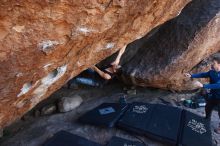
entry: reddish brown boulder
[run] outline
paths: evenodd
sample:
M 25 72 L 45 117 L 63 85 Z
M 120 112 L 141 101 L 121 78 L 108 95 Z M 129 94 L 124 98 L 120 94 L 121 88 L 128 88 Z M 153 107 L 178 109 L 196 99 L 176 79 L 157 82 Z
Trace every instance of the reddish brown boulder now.
M 78 74 L 85 69 L 97 63 L 108 56 L 135 39 L 140 38 L 153 28 L 173 17 L 177 15 L 181 10 L 190 0 L 137 0 L 133 1 L 129 0 L 86 0 L 78 1 L 58 0 L 22 1 L 10 0 L 12 1 L 2 0 L 0 4 L 0 58 L 1 64 L 0 69 L 1 73 L 0 80 L 0 127 L 4 127 L 22 115 L 63 85 L 67 80 Z
M 137 85 L 146 87 L 147 86 L 175 90 L 183 90 L 192 89 L 191 83 L 189 80 L 185 80 L 183 73 L 189 72 L 204 59 L 208 57 L 212 54 L 220 50 L 220 5 L 219 0 L 194 0 L 184 8 L 179 16 L 156 28 L 147 35 L 139 40 L 136 41 L 128 46 L 125 53 L 122 57 L 122 66 L 123 80 L 127 83 L 131 83 Z M 207 66 L 204 70 L 208 70 Z

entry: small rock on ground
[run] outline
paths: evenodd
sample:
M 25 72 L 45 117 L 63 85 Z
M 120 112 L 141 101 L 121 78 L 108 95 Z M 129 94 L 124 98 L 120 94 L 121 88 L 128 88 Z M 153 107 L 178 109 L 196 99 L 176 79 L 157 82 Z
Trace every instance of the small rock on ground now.
M 78 95 L 76 95 L 72 97 L 65 97 L 61 98 L 61 99 L 58 104 L 58 108 L 60 112 L 68 112 L 78 107 L 83 101 L 83 99 Z
M 49 105 L 48 105 L 42 108 L 41 111 L 41 115 L 49 115 L 55 112 L 57 108 L 56 109 L 56 105 L 52 104 L 51 104 Z

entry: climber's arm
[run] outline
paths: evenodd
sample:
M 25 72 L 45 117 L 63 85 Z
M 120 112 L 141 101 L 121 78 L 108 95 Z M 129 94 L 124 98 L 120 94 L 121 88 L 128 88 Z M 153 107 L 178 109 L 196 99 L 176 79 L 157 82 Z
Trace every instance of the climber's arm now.
M 91 69 L 98 73 L 101 77 L 107 80 L 111 79 L 111 76 L 108 74 L 102 71 L 98 68 L 96 66 L 92 66 Z

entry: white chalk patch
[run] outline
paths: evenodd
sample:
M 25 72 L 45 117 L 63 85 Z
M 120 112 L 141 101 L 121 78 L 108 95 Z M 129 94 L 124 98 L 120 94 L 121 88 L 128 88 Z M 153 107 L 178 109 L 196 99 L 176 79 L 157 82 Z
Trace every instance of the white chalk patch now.
M 45 94 L 46 94 L 47 91 L 49 87 L 64 75 L 67 69 L 67 65 L 62 65 L 64 66 L 59 67 L 51 72 L 45 77 L 41 79 L 41 83 L 39 87 L 36 88 L 33 92 L 34 95 L 32 99 L 31 100 L 32 104 L 34 105 L 38 103 L 40 99 L 40 97 L 41 97 Z
M 21 91 L 17 96 L 18 97 L 19 97 L 25 94 L 31 90 L 32 88 L 36 86 L 39 81 L 36 81 L 33 85 L 32 82 L 25 83 L 22 88 Z
M 107 49 L 112 49 L 115 45 L 115 43 L 107 43 L 106 48 Z
M 22 88 L 21 91 L 17 96 L 18 97 L 19 97 L 27 93 L 32 87 L 32 83 L 30 82 L 26 83 L 25 83 Z
M 97 45 L 95 51 L 96 49 L 96 53 L 97 52 L 104 50 L 111 49 L 115 47 L 115 43 L 111 42 L 109 43 L 106 44 L 106 45 L 102 43 L 101 43 Z
M 55 82 L 62 76 L 63 76 L 67 68 L 67 65 L 66 65 L 59 67 L 55 70 L 50 73 L 45 77 L 41 80 L 42 84 L 49 85 L 49 86 Z
M 47 53 L 50 51 L 51 51 L 51 49 L 55 46 L 61 44 L 57 41 L 45 40 L 46 41 L 42 41 L 42 42 L 38 44 L 39 48 L 44 52 Z
M 17 25 L 13 27 L 12 28 L 12 29 L 20 33 L 21 31 L 22 33 L 25 28 L 25 26 L 21 26 Z
M 79 27 L 77 30 L 80 32 L 87 34 L 87 33 L 91 32 L 91 30 L 85 27 Z
M 53 63 L 49 63 L 45 65 L 44 64 L 43 68 L 46 69 L 50 66 L 54 64 Z
M 77 28 L 72 30 L 72 34 L 71 35 L 76 37 L 77 36 L 81 34 L 86 35 L 87 35 L 92 32 L 94 31 L 94 30 L 83 26 L 81 27 L 77 27 Z
M 17 72 L 16 77 L 20 77 L 23 76 L 23 73 L 18 73 Z

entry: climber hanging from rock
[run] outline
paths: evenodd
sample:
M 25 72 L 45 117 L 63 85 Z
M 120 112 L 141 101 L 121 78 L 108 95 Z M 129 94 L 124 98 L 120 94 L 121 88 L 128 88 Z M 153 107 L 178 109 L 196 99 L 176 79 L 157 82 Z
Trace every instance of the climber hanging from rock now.
M 109 65 L 103 68 L 103 70 L 102 70 L 95 66 L 95 65 L 91 67 L 91 69 L 97 72 L 100 76 L 106 80 L 112 79 L 113 78 L 115 74 L 121 66 L 119 64 L 122 56 L 125 51 L 126 47 L 125 45 L 124 47 L 120 49 L 118 54 L 115 60 L 116 61 L 114 61 Z
M 126 47 L 126 46 L 120 49 L 118 54 L 116 58 L 112 63 L 108 65 L 103 67 L 100 69 L 96 66 L 95 65 L 90 68 L 86 70 L 78 76 L 70 80 L 69 80 L 67 84 L 67 85 L 69 89 L 72 85 L 77 86 L 77 84 L 81 84 L 93 86 L 102 86 L 107 83 L 110 79 L 112 79 L 116 76 L 116 72 L 118 75 L 118 71 L 121 66 L 119 64 L 122 56 L 125 51 Z

